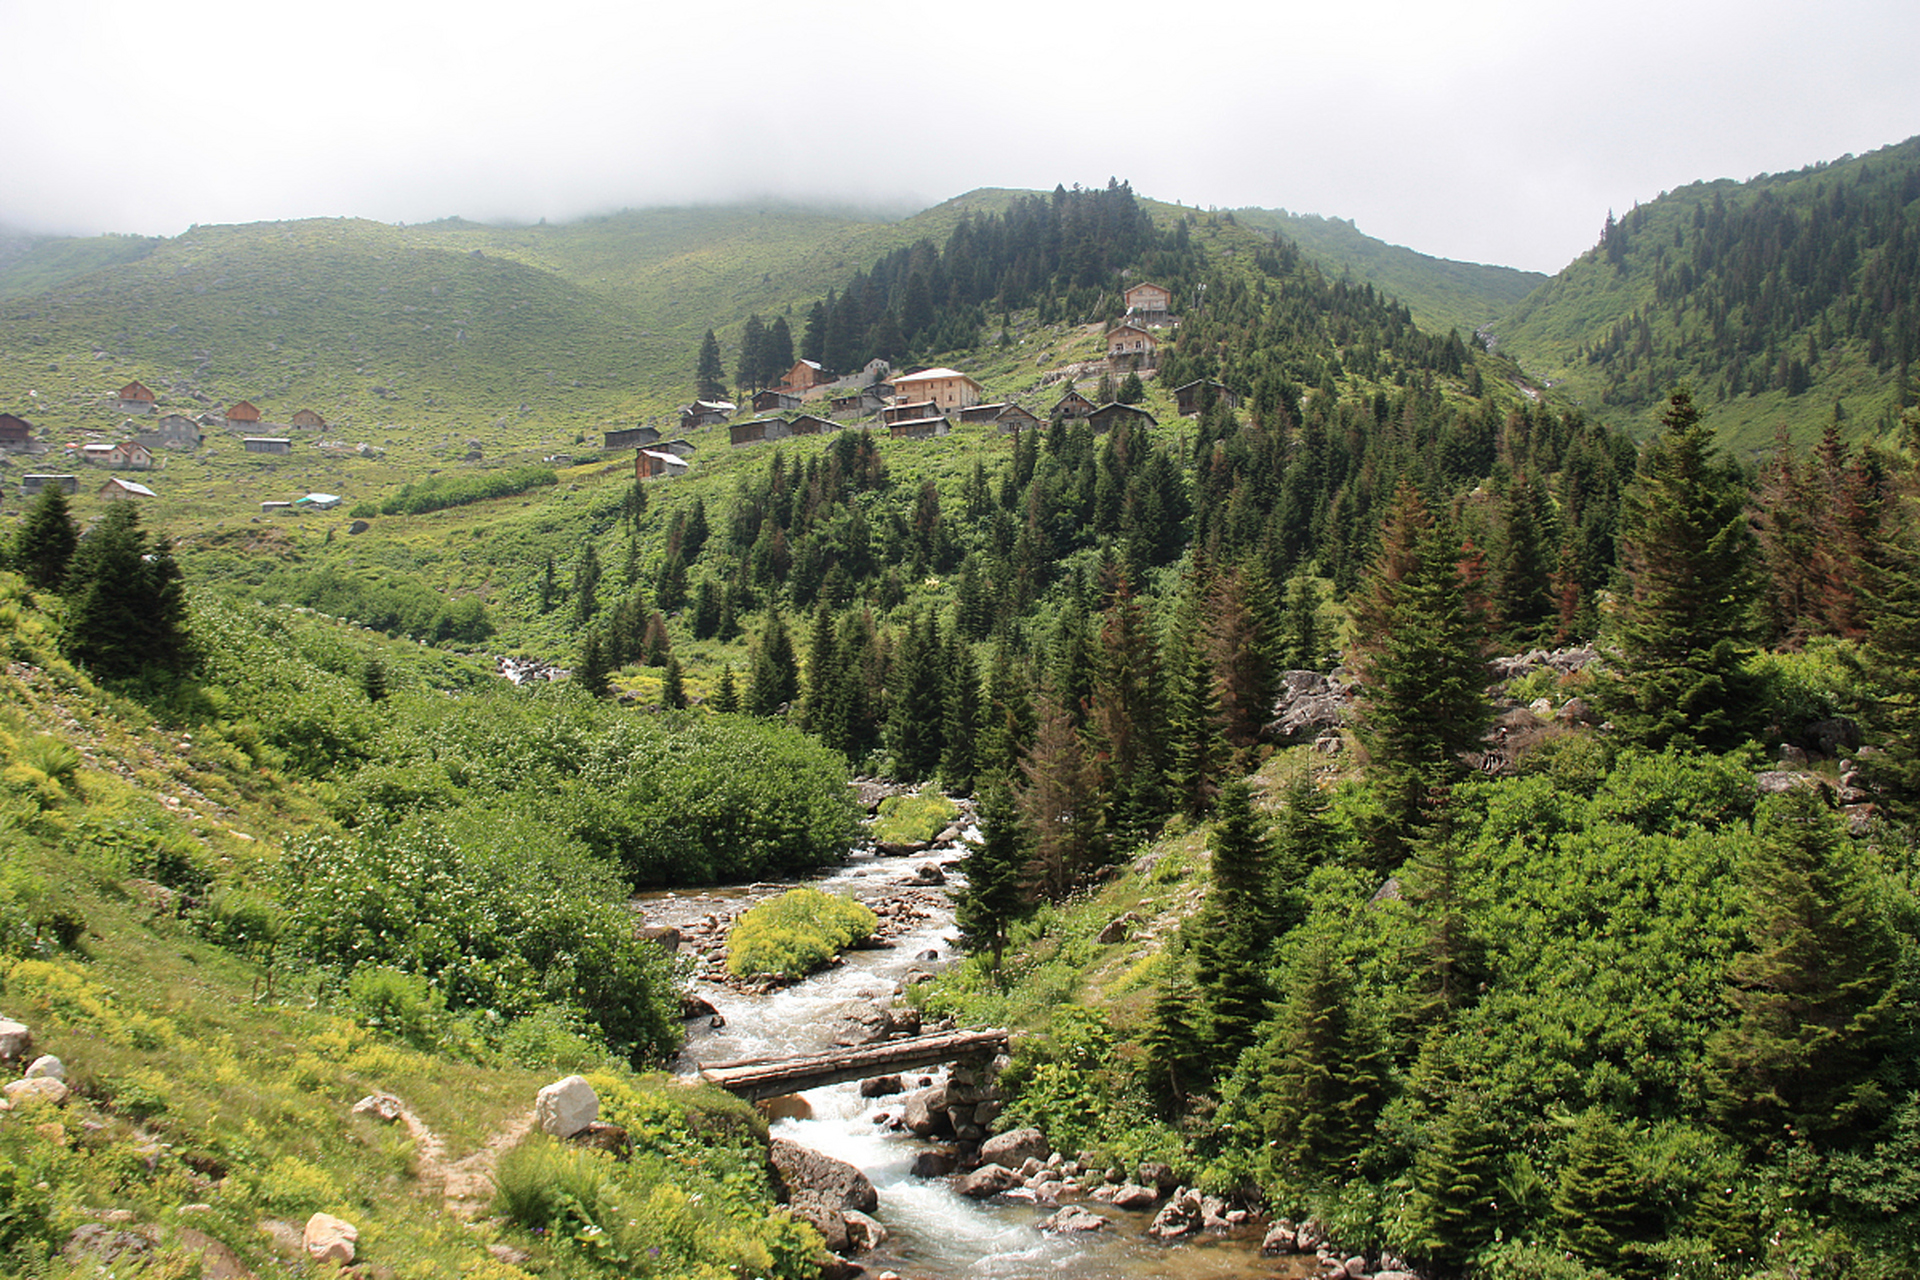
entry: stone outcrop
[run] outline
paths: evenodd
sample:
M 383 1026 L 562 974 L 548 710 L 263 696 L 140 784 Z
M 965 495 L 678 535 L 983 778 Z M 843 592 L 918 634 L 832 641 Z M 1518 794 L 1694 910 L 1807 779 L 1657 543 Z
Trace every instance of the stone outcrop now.
M 1041 1131 L 1035 1128 L 1023 1128 L 1009 1131 L 986 1139 L 979 1150 L 982 1163 L 994 1163 L 1016 1168 L 1029 1160 L 1044 1162 L 1051 1150 Z
M 877 1208 L 878 1194 L 867 1176 L 856 1167 L 785 1139 L 776 1138 L 770 1143 L 772 1164 L 789 1199 L 805 1195 L 819 1196 L 840 1208 L 870 1213 Z
M 1009 1191 L 1022 1186 L 1023 1180 L 1017 1171 L 998 1164 L 990 1163 L 955 1179 L 952 1187 L 956 1193 L 973 1199 L 982 1199 Z
M 1099 1230 L 1111 1224 L 1108 1219 L 1076 1205 L 1068 1205 L 1042 1221 L 1039 1225 L 1039 1229 L 1050 1234 L 1081 1233 Z
M 1343 721 L 1346 706 L 1351 697 L 1351 688 L 1325 675 L 1313 671 L 1294 670 L 1281 673 L 1272 719 L 1262 727 L 1260 735 L 1263 740 L 1285 745 L 1312 741 L 1329 731 L 1337 731 Z
M 69 1088 L 63 1081 L 49 1077 L 11 1081 L 4 1088 L 4 1096 L 15 1108 L 37 1103 L 56 1105 L 64 1103 L 69 1095 Z

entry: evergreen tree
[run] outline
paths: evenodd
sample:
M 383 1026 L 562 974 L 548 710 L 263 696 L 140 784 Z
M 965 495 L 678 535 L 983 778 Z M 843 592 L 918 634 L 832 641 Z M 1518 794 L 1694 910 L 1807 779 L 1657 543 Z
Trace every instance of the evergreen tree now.
M 64 581 L 79 539 L 64 491 L 55 484 L 44 486 L 22 520 L 15 544 L 14 561 L 30 587 L 37 591 L 58 590 Z
M 767 621 L 754 646 L 748 687 L 742 704 L 748 714 L 765 717 L 777 716 L 798 698 L 799 679 L 797 657 L 781 611 L 776 607 L 769 610 Z
M 1418 1254 L 1443 1272 L 1458 1273 L 1465 1270 L 1473 1254 L 1492 1241 L 1499 1226 L 1498 1208 L 1499 1184 L 1509 1140 L 1482 1099 L 1468 1091 L 1458 1089 L 1427 1125 L 1428 1143 L 1415 1154 L 1408 1214 Z
M 944 688 L 942 729 L 943 745 L 939 771 L 942 784 L 951 791 L 965 793 L 973 792 L 978 771 L 981 710 L 982 704 L 979 672 L 971 647 L 957 628 L 947 635 L 942 675 Z
M 1873 774 L 1895 813 L 1910 823 L 1920 809 L 1920 407 L 1903 415 L 1911 455 L 1901 490 L 1889 499 L 1890 508 L 1875 541 L 1872 572 L 1868 575 L 1870 628 L 1866 649 L 1868 671 L 1882 695 L 1872 711 L 1883 743 L 1883 755 L 1874 761 Z
M 668 656 L 662 678 L 661 706 L 668 711 L 682 710 L 687 706 L 682 669 L 676 657 Z
M 895 777 L 915 781 L 931 779 L 937 774 L 944 745 L 945 677 L 937 619 L 929 613 L 908 621 L 899 636 L 887 684 L 886 744 Z
M 1148 1086 L 1166 1109 L 1176 1112 L 1185 1107 L 1189 1092 L 1206 1078 L 1211 1051 L 1203 1035 L 1198 1016 L 1200 1005 L 1184 949 L 1176 941 L 1166 948 L 1167 971 L 1158 988 L 1140 1044 L 1147 1061 Z
M 1123 575 L 1115 586 L 1101 627 L 1095 677 L 1088 710 L 1088 738 L 1106 810 L 1105 825 L 1113 839 L 1137 839 L 1149 834 L 1166 812 L 1167 800 L 1164 782 L 1166 737 L 1158 656 L 1144 610 Z
M 671 645 L 664 618 L 659 612 L 653 612 L 647 619 L 639 648 L 642 664 L 649 667 L 664 667 L 671 656 Z
M 696 374 L 696 398 L 703 401 L 722 401 L 726 393 L 724 367 L 715 333 L 710 329 L 705 333 L 698 359 Z
M 1171 683 L 1168 713 L 1167 781 L 1170 803 L 1192 818 L 1199 818 L 1211 807 L 1228 755 L 1214 670 L 1193 585 L 1182 600 L 1169 643 L 1168 669 Z
M 741 709 L 739 696 L 731 664 L 724 664 L 713 701 L 714 710 L 719 713 L 726 714 L 738 713 Z
M 1105 863 L 1105 844 L 1098 818 L 1097 778 L 1060 692 L 1049 683 L 1040 691 L 1037 733 L 1022 763 L 1024 785 L 1017 798 L 1020 810 L 1031 832 L 1031 852 L 1023 882 L 1032 895 L 1056 902 L 1065 898 L 1092 871 Z
M 77 542 L 61 588 L 68 607 L 60 646 L 69 659 L 87 668 L 98 679 L 116 679 L 135 675 L 145 669 L 175 674 L 185 669 L 190 659 L 183 578 L 164 540 L 149 540 L 131 500 L 112 503 L 97 523 Z
M 1541 638 L 1543 630 L 1555 614 L 1551 583 L 1549 511 L 1542 491 L 1523 473 L 1515 476 L 1501 502 L 1501 516 L 1489 590 L 1492 614 L 1504 637 L 1516 645 L 1531 644 Z
M 1479 746 L 1488 716 L 1483 693 L 1482 623 L 1469 612 L 1461 583 L 1459 542 L 1448 525 L 1432 521 L 1415 487 L 1403 481 L 1383 532 L 1381 551 L 1354 611 L 1359 635 L 1356 654 L 1364 696 L 1361 732 L 1372 756 L 1377 783 L 1392 826 L 1386 837 L 1393 847 L 1423 825 L 1433 796 L 1465 771 L 1459 755 Z
M 1209 888 L 1197 921 L 1196 970 L 1209 1042 L 1215 1047 L 1223 1064 L 1230 1065 L 1255 1038 L 1258 1027 L 1265 1021 L 1271 992 L 1265 977 L 1264 956 L 1274 937 L 1271 898 L 1271 851 L 1263 820 L 1253 809 L 1250 789 L 1243 778 L 1222 784 L 1216 809 Z
M 1027 909 L 1022 886 L 1027 859 L 1023 830 L 1011 791 L 1003 782 L 989 786 L 982 796 L 979 812 L 980 839 L 970 844 L 963 866 L 965 884 L 955 897 L 955 919 L 969 952 L 989 951 L 993 970 L 999 970 L 1010 927 Z
M 1351 976 L 1331 937 L 1319 936 L 1311 941 L 1289 970 L 1285 1002 L 1271 1024 L 1261 1052 L 1261 1128 L 1282 1171 L 1308 1177 L 1349 1166 L 1370 1140 L 1374 1119 L 1386 1097 L 1386 1056 L 1378 1030 L 1359 1012 Z
M 1649 1190 L 1635 1165 L 1631 1131 L 1598 1106 L 1580 1115 L 1570 1136 L 1553 1203 L 1561 1241 L 1570 1254 L 1607 1275 L 1625 1280 L 1647 1280 L 1660 1272 L 1643 1253 L 1643 1242 L 1659 1235 L 1660 1208 L 1647 1202 Z
M 597 589 L 602 577 L 602 569 L 594 543 L 588 539 L 575 565 L 573 590 L 575 602 L 574 615 L 576 625 L 583 625 L 591 621 L 598 607 L 597 598 Z
M 372 655 L 366 662 L 362 675 L 362 690 L 370 702 L 377 703 L 388 697 L 388 678 L 385 666 L 378 655 Z
M 1129 371 L 1118 387 L 1114 397 L 1118 403 L 1128 405 L 1138 404 L 1145 399 L 1144 385 L 1137 372 Z
M 551 612 L 559 597 L 560 591 L 556 577 L 554 558 L 550 554 L 545 557 L 541 576 L 538 585 L 539 611 L 543 614 Z
M 736 384 L 744 391 L 757 391 L 766 386 L 766 334 L 765 327 L 757 314 L 751 314 L 743 326 L 736 373 Z
M 1794 1133 L 1822 1141 L 1864 1137 L 1891 1104 L 1879 1074 L 1894 1044 L 1900 946 L 1883 910 L 1885 886 L 1815 793 L 1801 790 L 1765 802 L 1757 819 L 1750 853 L 1740 871 L 1751 907 L 1750 948 L 1738 954 L 1729 969 L 1727 997 L 1738 1017 L 1716 1033 L 1710 1047 L 1717 1109 L 1730 1126 L 1760 1141 Z
M 583 636 L 573 678 L 583 689 L 596 698 L 604 698 L 610 693 L 609 679 L 612 669 L 605 640 L 598 628 L 589 628 Z
M 1622 564 L 1631 588 L 1621 610 L 1616 680 L 1600 687 L 1602 705 L 1626 740 L 1658 748 L 1670 743 L 1716 750 L 1728 749 L 1746 738 L 1759 702 L 1752 678 L 1742 671 L 1753 621 L 1752 539 L 1738 475 L 1713 463 L 1712 439 L 1686 389 L 1672 393 L 1659 436 L 1646 446 L 1637 478 L 1623 498 Z
M 762 386 L 771 385 L 790 371 L 795 364 L 794 345 L 789 324 L 784 315 L 775 318 L 768 327 L 765 339 Z

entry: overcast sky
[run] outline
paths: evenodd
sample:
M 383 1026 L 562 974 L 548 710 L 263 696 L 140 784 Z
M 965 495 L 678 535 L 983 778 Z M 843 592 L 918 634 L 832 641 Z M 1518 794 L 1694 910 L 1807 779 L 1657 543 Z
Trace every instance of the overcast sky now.
M 39 231 L 176 234 L 191 224 L 351 214 L 388 221 L 562 219 L 611 209 L 772 195 L 923 207 L 982 186 L 1047 188 L 1125 178 L 1143 195 L 1205 207 L 1255 205 L 1350 218 L 1366 233 L 1439 256 L 1554 272 L 1595 241 L 1606 214 L 1698 178 L 1750 177 L 1871 150 L 1920 132 L 1920 5 L 1913 0 L 1835 0 L 1822 6 L 1766 0 L 1488 0 L 1116 1 L 988 0 L 959 6 L 844 0 L 808 5 L 745 0 L 340 1 L 302 6 L 262 0 L 0 0 L 7 92 L 0 114 L 0 223 Z

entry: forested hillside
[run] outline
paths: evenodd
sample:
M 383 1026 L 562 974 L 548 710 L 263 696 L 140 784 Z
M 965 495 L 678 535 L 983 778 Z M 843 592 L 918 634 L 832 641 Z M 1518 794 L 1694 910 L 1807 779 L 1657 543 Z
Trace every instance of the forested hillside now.
M 1598 245 L 1502 318 L 1494 328 L 1506 351 L 1580 401 L 1590 413 L 1628 423 L 1684 380 L 1715 411 L 1728 444 L 1744 452 L 1760 450 L 1784 421 L 1804 443 L 1838 410 L 1851 429 L 1889 435 L 1901 409 L 1912 401 L 1908 368 L 1914 356 L 1915 201 L 1920 198 L 1920 139 L 1865 155 L 1740 183 L 1727 180 L 1692 184 L 1605 218 Z

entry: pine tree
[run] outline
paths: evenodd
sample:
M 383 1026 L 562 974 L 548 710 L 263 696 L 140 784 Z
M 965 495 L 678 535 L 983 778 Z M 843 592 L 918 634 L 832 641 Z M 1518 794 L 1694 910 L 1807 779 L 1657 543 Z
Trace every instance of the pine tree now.
M 21 522 L 14 551 L 14 561 L 30 587 L 37 591 L 58 590 L 63 583 L 79 539 L 64 491 L 55 484 L 44 486 Z
M 1650 1191 L 1634 1165 L 1632 1133 L 1603 1108 L 1594 1107 L 1581 1114 L 1570 1137 L 1553 1202 L 1561 1242 L 1571 1254 L 1608 1275 L 1623 1280 L 1646 1280 L 1659 1272 L 1636 1246 L 1660 1233 L 1660 1208 L 1646 1202 Z
M 388 678 L 385 666 L 378 655 L 371 655 L 363 668 L 362 679 L 362 690 L 370 702 L 377 703 L 388 697 Z
M 1444 1272 L 1463 1271 L 1474 1253 L 1491 1241 L 1499 1228 L 1498 1211 L 1499 1181 L 1509 1140 L 1482 1099 L 1469 1091 L 1458 1090 L 1426 1127 L 1428 1143 L 1415 1154 L 1408 1214 L 1419 1254 Z
M 736 383 L 744 391 L 756 391 L 766 386 L 765 367 L 766 334 L 765 327 L 757 314 L 751 314 L 743 326 L 736 373 Z
M 726 392 L 724 367 L 715 333 L 710 329 L 705 333 L 698 359 L 696 374 L 696 398 L 703 401 L 719 401 L 724 399 Z
M 1767 801 L 1757 818 L 1751 852 L 1740 870 L 1752 911 L 1751 948 L 1738 954 L 1729 969 L 1727 998 L 1738 1014 L 1709 1044 L 1717 1109 L 1726 1122 L 1755 1139 L 1778 1138 L 1788 1131 L 1821 1141 L 1864 1137 L 1890 1104 L 1875 1076 L 1895 1044 L 1899 944 L 1882 908 L 1885 886 L 1816 795 L 1803 789 Z
M 1166 738 L 1158 657 L 1144 609 L 1123 576 L 1116 584 L 1100 630 L 1094 682 L 1089 702 L 1088 739 L 1106 807 L 1105 826 L 1114 839 L 1138 839 L 1150 833 L 1167 811 L 1167 797 L 1164 783 Z
M 955 921 L 970 952 L 989 951 L 993 970 L 999 970 L 1010 927 L 1027 910 L 1022 885 L 1027 859 L 1023 828 L 1010 790 L 1003 783 L 990 786 L 982 796 L 979 812 L 980 840 L 970 844 L 963 866 L 965 885 L 955 896 Z
M 775 607 L 769 610 L 767 621 L 754 645 L 748 688 L 743 700 L 743 708 L 748 714 L 765 717 L 776 716 L 797 699 L 799 686 L 798 662 L 784 618 L 779 609 Z
M 136 675 L 144 669 L 173 673 L 185 670 L 190 658 L 183 577 L 163 540 L 151 540 L 140 527 L 138 513 L 132 501 L 113 502 L 99 521 L 78 540 L 61 587 L 68 607 L 60 646 L 69 659 L 87 668 L 96 678 L 115 679 Z
M 1170 803 L 1196 820 L 1210 808 L 1229 754 L 1213 665 L 1203 628 L 1200 601 L 1194 598 L 1202 588 L 1195 579 L 1182 597 L 1170 639 L 1166 664 L 1170 678 L 1168 717 L 1167 779 Z
M 740 700 L 732 667 L 729 663 L 724 665 L 718 683 L 713 701 L 713 708 L 717 713 L 732 714 L 740 712 Z
M 1351 976 L 1331 937 L 1315 937 L 1290 968 L 1284 1002 L 1261 1049 L 1261 1125 L 1283 1171 L 1309 1175 L 1347 1167 L 1368 1143 L 1374 1119 L 1386 1096 L 1386 1056 L 1378 1030 L 1359 1012 Z
M 1040 691 L 1037 733 L 1021 764 L 1025 783 L 1017 798 L 1021 813 L 1032 833 L 1032 849 L 1024 879 L 1028 892 L 1051 901 L 1062 901 L 1093 870 L 1105 863 L 1105 837 L 1100 829 L 1096 776 L 1060 692 L 1049 683 Z
M 596 698 L 603 698 L 609 695 L 609 678 L 612 669 L 605 640 L 598 628 L 589 628 L 583 636 L 573 678 L 583 689 Z
M 1157 990 L 1140 1044 L 1147 1061 L 1148 1086 L 1165 1108 L 1176 1113 L 1185 1106 L 1189 1092 L 1206 1078 L 1211 1051 L 1204 1038 L 1198 1017 L 1199 1002 L 1185 952 L 1176 941 L 1166 949 L 1167 972 Z
M 966 793 L 973 792 L 979 767 L 980 714 L 982 705 L 979 672 L 971 647 L 957 628 L 948 634 L 943 661 L 942 751 L 939 773 L 943 785 L 952 792 Z
M 598 607 L 597 589 L 602 577 L 602 570 L 594 543 L 590 540 L 585 543 L 580 557 L 575 564 L 573 589 L 575 601 L 574 616 L 577 625 L 583 625 L 591 621 Z
M 944 745 L 945 677 L 937 619 L 929 613 L 908 621 L 899 636 L 887 685 L 887 711 L 885 738 L 895 777 L 915 781 L 931 779 L 937 773 Z
M 1889 500 L 1889 510 L 1875 539 L 1872 568 L 1867 577 L 1870 627 L 1866 649 L 1867 665 L 1874 684 L 1883 692 L 1873 712 L 1885 754 L 1873 763 L 1874 776 L 1894 812 L 1910 822 L 1920 810 L 1920 517 L 1920 436 L 1920 408 L 1909 409 L 1903 419 L 1908 434 L 1911 467 L 1903 477 L 1904 488 Z
M 560 592 L 556 576 L 554 558 L 550 554 L 545 557 L 541 576 L 538 585 L 539 611 L 543 614 L 551 612 L 559 597 Z
M 1625 740 L 1657 748 L 1670 743 L 1722 751 L 1746 739 L 1759 701 L 1751 677 L 1742 671 L 1753 622 L 1752 539 L 1738 476 L 1713 463 L 1711 432 L 1702 425 L 1689 393 L 1683 388 L 1672 393 L 1660 435 L 1645 448 L 1637 478 L 1624 496 L 1621 559 L 1631 590 L 1621 611 L 1616 679 L 1600 688 L 1601 702 Z
M 1361 732 L 1373 759 L 1375 776 L 1392 828 L 1385 836 L 1396 847 L 1424 824 L 1433 795 L 1465 771 L 1459 755 L 1479 746 L 1488 716 L 1483 693 L 1483 624 L 1468 608 L 1461 581 L 1459 544 L 1450 527 L 1431 519 L 1417 490 L 1403 482 L 1383 532 L 1381 552 L 1354 611 L 1359 635 L 1355 652 L 1364 695 Z
M 1211 871 L 1207 896 L 1197 921 L 1196 968 L 1208 1037 L 1223 1064 L 1231 1064 L 1254 1039 L 1272 994 L 1265 977 L 1263 959 L 1274 937 L 1271 898 L 1271 850 L 1263 820 L 1253 809 L 1250 788 L 1244 779 L 1235 779 L 1221 786 L 1211 847 Z
M 687 703 L 684 687 L 683 673 L 677 658 L 668 656 L 663 674 L 661 704 L 664 710 L 672 711 L 685 709 Z

